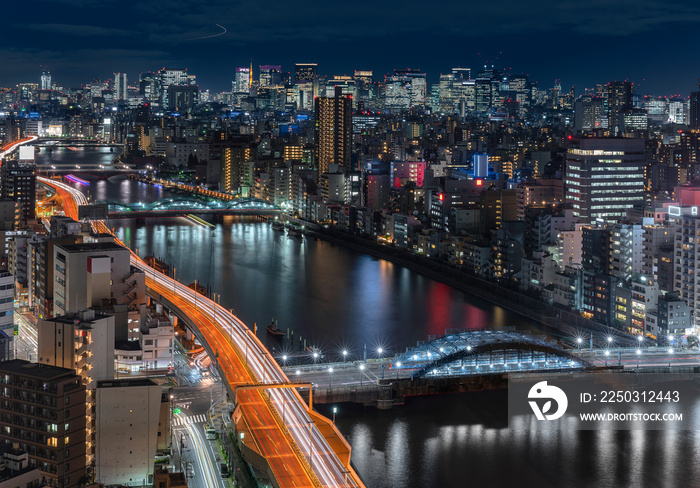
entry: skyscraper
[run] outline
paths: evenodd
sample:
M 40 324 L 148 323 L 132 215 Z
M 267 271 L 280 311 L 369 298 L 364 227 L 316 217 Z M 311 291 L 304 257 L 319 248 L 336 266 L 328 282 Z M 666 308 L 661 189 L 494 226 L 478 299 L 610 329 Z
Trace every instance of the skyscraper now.
M 342 95 L 342 88 L 338 87 L 335 91 L 335 97 L 316 97 L 315 116 L 316 156 L 319 175 L 328 172 L 330 164 L 337 164 L 350 170 L 352 150 L 352 96 Z
M 128 100 L 127 83 L 127 77 L 126 73 L 114 73 L 114 100 Z
M 609 125 L 614 135 L 621 131 L 621 112 L 632 108 L 632 84 L 628 81 L 615 81 L 608 84 L 608 111 Z
M 689 108 L 689 122 L 690 128 L 695 130 L 700 129 L 700 84 L 699 86 L 699 90 L 690 93 Z
M 566 156 L 565 197 L 566 205 L 572 209 L 575 217 L 579 217 L 583 223 L 593 223 L 597 220 L 616 222 L 623 220 L 634 205 L 644 202 L 644 181 L 645 167 L 643 139 L 621 139 L 617 138 L 601 139 L 591 138 L 577 140 L 568 151 Z
M 260 65 L 259 68 L 260 72 L 259 79 L 259 87 L 272 87 L 277 86 L 281 84 L 281 66 L 277 65 Z
M 297 63 L 295 66 L 294 84 L 298 87 L 299 93 L 298 108 L 301 109 L 309 110 L 313 109 L 313 103 L 314 97 L 318 96 L 318 81 L 317 64 L 313 63 Z
M 51 90 L 51 76 L 50 72 L 46 69 L 44 69 L 41 76 L 41 90 Z
M 232 88 L 235 93 L 247 93 L 250 91 L 251 77 L 251 73 L 250 68 L 238 67 L 235 71 L 235 77 Z
M 167 88 L 172 85 L 179 86 L 184 86 L 189 84 L 188 78 L 187 69 L 168 69 L 164 68 L 159 71 L 160 83 L 161 107 L 168 107 L 168 92 Z

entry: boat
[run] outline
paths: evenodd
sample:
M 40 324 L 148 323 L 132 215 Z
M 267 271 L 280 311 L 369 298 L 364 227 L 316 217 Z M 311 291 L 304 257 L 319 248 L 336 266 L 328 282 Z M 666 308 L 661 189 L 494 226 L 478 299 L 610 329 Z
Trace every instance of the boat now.
M 287 235 L 290 237 L 295 237 L 303 235 L 301 229 L 294 227 L 289 227 L 287 231 Z
M 285 332 L 278 328 L 276 324 L 273 319 L 270 324 L 266 326 L 266 329 L 267 333 L 275 337 L 283 337 L 285 334 Z
M 284 225 L 282 222 L 278 221 L 273 221 L 272 224 L 272 229 L 274 230 L 283 231 L 284 229 Z

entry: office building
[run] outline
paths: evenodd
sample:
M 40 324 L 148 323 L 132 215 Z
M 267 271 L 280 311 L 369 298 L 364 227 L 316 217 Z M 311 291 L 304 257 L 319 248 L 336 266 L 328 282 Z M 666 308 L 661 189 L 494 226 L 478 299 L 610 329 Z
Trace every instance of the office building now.
M 259 87 L 265 88 L 266 87 L 276 87 L 281 85 L 281 65 L 259 65 Z
M 81 379 L 73 370 L 14 359 L 0 363 L 0 382 L 1 388 L 0 417 L 0 440 L 7 444 L 16 444 L 18 448 L 28 453 L 29 465 L 38 468 L 41 474 L 43 486 L 72 488 L 81 486 L 86 472 L 86 391 Z
M 173 86 L 184 86 L 190 84 L 187 69 L 169 69 L 163 68 L 158 73 L 160 80 L 160 92 L 161 98 L 160 102 L 162 107 L 169 108 L 168 93 L 168 87 Z
M 120 100 L 128 100 L 127 73 L 114 73 L 114 85 L 113 96 L 115 101 Z
M 615 138 L 603 139 L 590 138 L 576 140 L 569 149 L 566 156 L 565 203 L 583 223 L 592 223 L 598 220 L 609 222 L 616 222 L 626 218 L 628 211 L 644 201 L 645 164 L 643 139 L 619 139 Z
M 690 93 L 689 106 L 689 125 L 691 129 L 696 130 L 700 129 L 700 84 L 699 86 L 699 90 Z
M 233 91 L 236 93 L 250 93 L 251 81 L 252 81 L 250 68 L 238 67 L 235 71 L 235 79 L 233 83 Z
M 319 174 L 328 172 L 331 164 L 336 164 L 347 169 L 351 169 L 352 147 L 352 96 L 342 95 L 341 88 L 336 88 L 334 97 L 318 97 L 316 101 L 315 114 L 316 160 Z
M 45 69 L 42 72 L 41 78 L 41 82 L 40 84 L 41 90 L 51 90 L 51 81 L 52 79 L 49 70 Z
M 608 84 L 607 96 L 609 124 L 613 135 L 616 135 L 622 131 L 622 121 L 621 116 L 622 112 L 633 108 L 632 97 L 632 83 L 628 81 L 615 81 Z

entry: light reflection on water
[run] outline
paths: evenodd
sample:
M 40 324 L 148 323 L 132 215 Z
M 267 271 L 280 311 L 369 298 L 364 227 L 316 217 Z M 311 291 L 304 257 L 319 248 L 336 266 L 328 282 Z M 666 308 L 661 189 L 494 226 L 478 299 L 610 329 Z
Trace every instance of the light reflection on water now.
M 527 326 L 529 321 L 403 268 L 312 239 L 291 239 L 252 219 L 229 219 L 211 231 L 180 219 L 162 219 L 138 225 L 133 221 L 113 221 L 119 236 L 143 254 L 155 254 L 176 267 L 178 280 L 189 283 L 196 279 L 222 295 L 222 304 L 235 310 L 248 324 L 264 325 L 274 316 L 283 330 L 288 327 L 329 351 L 347 344 L 355 357 L 362 356 L 362 344 L 388 343 L 394 351 L 448 328 Z M 700 435 L 695 431 L 599 431 L 543 430 L 536 424 L 498 425 L 499 411 L 506 405 L 505 392 L 482 392 L 409 399 L 406 404 L 388 412 L 341 404 L 336 423 L 352 444 L 354 463 L 369 488 L 547 487 L 566 488 L 634 487 L 667 488 L 700 486 L 697 458 L 700 454 Z M 114 177 L 107 181 L 92 181 L 89 192 L 99 200 L 150 201 L 167 196 L 164 190 Z M 694 412 L 695 425 L 700 425 L 700 405 Z

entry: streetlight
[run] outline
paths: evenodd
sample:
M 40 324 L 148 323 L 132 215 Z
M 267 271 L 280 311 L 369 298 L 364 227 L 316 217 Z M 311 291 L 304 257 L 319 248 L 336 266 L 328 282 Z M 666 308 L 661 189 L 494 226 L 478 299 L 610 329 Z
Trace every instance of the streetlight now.
M 360 370 L 360 384 L 362 387 L 363 377 L 365 366 L 364 364 L 360 364 L 359 368 Z
M 343 350 L 342 353 L 344 362 L 345 360 L 346 362 L 347 354 L 348 356 L 348 352 L 347 350 Z
M 335 418 L 337 411 L 337 407 L 333 407 L 333 424 L 335 424 Z
M 400 361 L 395 364 L 396 368 L 396 376 L 397 380 L 399 376 L 399 372 L 398 368 L 401 368 L 402 364 Z
M 643 335 L 639 335 L 637 338 L 640 345 L 642 345 L 643 341 L 644 341 L 644 337 Z
M 609 350 L 605 350 L 605 365 L 607 368 L 608 364 L 608 358 L 610 354 L 610 352 Z
M 578 345 L 579 350 L 580 350 L 582 342 L 583 341 L 581 337 L 578 337 L 576 340 L 576 341 Z
M 608 336 L 607 339 L 608 344 L 611 344 L 613 340 L 612 336 Z
M 318 359 L 319 355 L 317 351 L 315 351 L 313 353 L 313 357 L 315 363 Z
M 672 344 L 674 340 L 674 336 L 673 335 L 669 335 L 668 337 L 669 345 L 673 345 Z
M 640 349 L 638 349 L 636 350 L 637 360 L 637 368 L 639 368 L 639 359 L 642 352 Z
M 673 348 L 669 348 L 668 350 L 669 358 L 669 368 L 671 368 L 671 363 L 672 355 L 674 354 L 674 350 Z
M 333 371 L 334 371 L 332 367 L 329 367 L 328 371 L 329 375 L 329 388 L 332 388 L 332 377 Z

